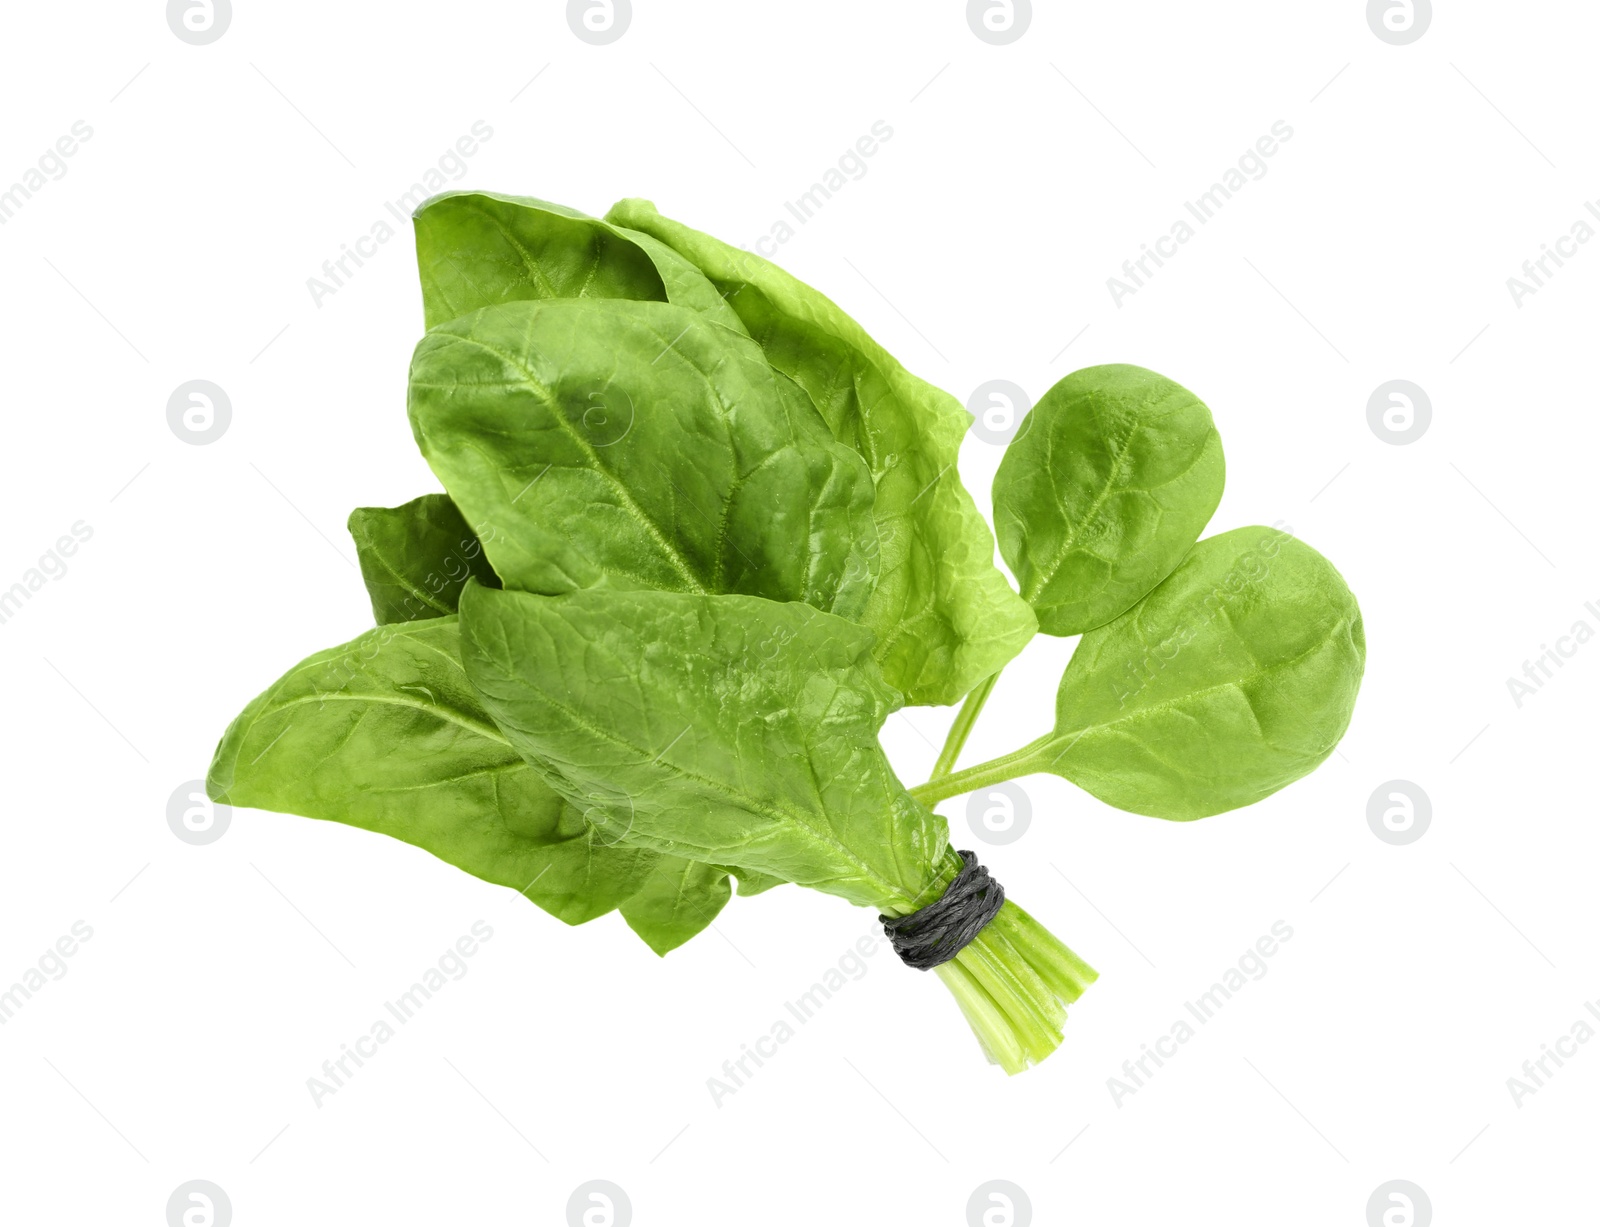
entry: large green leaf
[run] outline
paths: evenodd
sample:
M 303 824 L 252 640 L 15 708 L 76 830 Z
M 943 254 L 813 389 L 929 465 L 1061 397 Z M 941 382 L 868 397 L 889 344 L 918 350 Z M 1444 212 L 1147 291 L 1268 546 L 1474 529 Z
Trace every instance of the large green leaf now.
M 455 613 L 460 591 L 470 576 L 492 587 L 500 584 L 485 556 L 479 539 L 446 494 L 428 494 L 396 508 L 359 508 L 351 513 L 348 526 L 354 540 L 363 577 L 369 593 L 377 623 L 381 625 L 434 618 Z
M 410 402 L 412 425 L 425 457 L 481 538 L 494 569 L 508 587 L 547 594 L 603 585 L 697 592 L 737 592 L 808 603 L 852 617 L 871 595 L 877 546 L 871 478 L 859 457 L 833 440 L 812 405 L 792 384 L 775 376 L 752 341 L 670 304 L 582 299 L 509 303 L 448 323 L 425 336 L 413 359 Z
M 1206 539 L 1143 602 L 1081 640 L 1058 691 L 1056 730 L 1027 751 L 1032 769 L 1054 771 L 1117 808 L 1168 819 L 1192 820 L 1256 802 L 1310 772 L 1331 753 L 1349 724 L 1364 667 L 1365 643 L 1361 611 L 1341 576 L 1323 556 L 1280 530 L 1251 526 Z
M 579 924 L 615 908 L 644 885 L 659 858 L 620 841 L 625 832 L 608 825 L 609 811 L 586 812 L 554 793 L 514 750 L 490 719 L 461 666 L 458 619 L 451 617 L 375 628 L 348 644 L 312 655 L 249 705 L 224 734 L 207 777 L 208 794 L 219 802 L 333 820 L 398 838 L 490 882 L 517 890 L 566 923 Z
M 736 892 L 742 897 L 757 895 L 784 883 L 783 879 L 769 875 L 756 873 L 747 869 L 730 871 L 736 879 Z
M 612 827 L 627 827 L 630 840 L 664 853 L 770 875 L 878 908 L 907 910 L 938 873 L 948 840 L 944 821 L 916 804 L 897 781 L 877 741 L 877 731 L 898 700 L 871 660 L 871 635 L 861 627 L 807 606 L 746 597 L 593 590 L 551 598 L 470 585 L 462 596 L 463 654 L 467 670 L 499 728 L 528 759 L 541 765 L 559 791 L 610 812 Z
M 469 576 L 492 587 L 500 586 L 475 535 L 447 495 L 431 493 L 397 508 L 360 508 L 351 514 L 350 527 L 379 625 L 421 620 L 456 613 L 461 590 Z M 649 853 L 615 853 L 630 865 L 640 856 L 651 865 L 622 911 L 631 928 L 661 955 L 697 934 L 721 909 L 729 897 L 728 871 Z M 618 888 L 609 875 L 601 875 L 596 906 L 608 911 Z M 750 894 L 778 883 L 740 880 L 740 894 Z M 585 905 L 569 897 L 562 906 L 573 915 L 583 915 Z M 541 781 L 548 802 L 558 800 Z
M 806 390 L 838 440 L 858 450 L 870 468 L 877 492 L 875 511 L 883 556 L 878 584 L 862 620 L 879 635 L 876 654 L 889 681 L 913 703 L 953 703 L 1015 656 L 1035 632 L 1035 618 L 994 565 L 994 540 L 956 472 L 958 452 L 971 417 L 953 397 L 909 373 L 836 304 L 766 260 L 661 216 L 650 202 L 625 199 L 608 212 L 607 220 L 654 236 L 696 264 L 737 313 L 772 365 Z
M 484 307 L 517 300 L 590 297 L 666 301 L 700 312 L 735 331 L 744 331 L 738 317 L 694 265 L 654 238 L 546 201 L 481 192 L 458 192 L 437 196 L 425 203 L 414 218 L 427 328 L 432 328 Z
M 1208 408 L 1190 392 L 1154 372 L 1125 364 L 1079 370 L 1053 385 L 1024 420 L 998 468 L 993 487 L 996 532 L 1001 550 L 1046 633 L 1071 637 L 1100 626 L 1126 611 L 1171 572 L 1196 540 L 1220 502 L 1224 481 L 1224 454 Z
M 618 907 L 625 921 L 657 954 L 664 955 L 698 935 L 713 922 L 731 896 L 730 874 L 737 877 L 737 893 L 742 896 L 756 895 L 783 883 L 780 879 L 743 869 L 733 870 L 673 856 L 659 855 L 645 883 Z
M 658 954 L 663 955 L 688 941 L 708 927 L 729 899 L 731 891 L 728 871 L 711 865 L 670 856 L 661 856 L 642 886 L 620 905 L 621 914 L 631 929 Z

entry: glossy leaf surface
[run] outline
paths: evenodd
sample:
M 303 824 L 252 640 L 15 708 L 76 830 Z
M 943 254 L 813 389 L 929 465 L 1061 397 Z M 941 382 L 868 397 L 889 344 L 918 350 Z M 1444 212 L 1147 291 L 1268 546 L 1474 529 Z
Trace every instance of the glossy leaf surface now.
M 460 591 L 469 577 L 493 587 L 500 584 L 485 556 L 480 541 L 447 495 L 429 494 L 396 508 L 359 508 L 351 513 L 348 526 L 356 545 L 361 572 L 371 598 L 375 620 L 381 625 L 446 616 L 456 612 Z
M 631 929 L 659 955 L 664 955 L 693 938 L 709 926 L 732 895 L 728 871 L 715 866 L 676 857 L 659 857 L 652 871 L 638 890 L 620 905 L 621 914 Z
M 1349 724 L 1365 663 L 1365 634 L 1358 604 L 1336 569 L 1317 552 L 1280 530 L 1252 526 L 1205 539 L 1150 596 L 1118 619 L 1082 637 L 1058 692 L 1056 730 L 1033 753 L 1037 762 L 1118 808 L 1169 819 L 1194 819 L 1254 803 L 1310 772 L 1331 753 Z
M 469 585 L 462 602 L 464 661 L 488 711 L 515 746 L 573 801 L 609 811 L 611 826 L 628 828 L 628 839 L 668 854 L 756 871 L 879 908 L 905 907 L 933 879 L 948 841 L 944 821 L 914 803 L 894 775 L 877 741 L 877 730 L 899 700 L 870 660 L 871 636 L 855 624 L 799 604 L 780 604 L 747 597 L 600 591 L 548 598 Z
M 908 372 L 833 301 L 766 260 L 661 216 L 648 201 L 624 200 L 607 213 L 608 220 L 653 235 L 696 264 L 737 313 L 772 365 L 806 391 L 837 439 L 858 451 L 870 468 L 877 492 L 875 508 L 882 551 L 879 581 L 862 619 L 878 636 L 876 654 L 889 681 L 916 704 L 952 704 L 1015 656 L 1033 635 L 1036 620 L 994 565 L 994 539 L 962 484 L 955 463 L 971 417 L 952 396 Z
M 1046 634 L 1073 636 L 1100 626 L 1124 612 L 1170 574 L 1196 540 L 1220 502 L 1224 480 L 1224 453 L 1209 410 L 1199 399 L 1169 379 L 1135 366 L 1114 365 L 1089 368 L 1063 378 L 1041 398 L 1020 426 L 999 467 L 993 486 L 996 531 L 1001 551 Z
M 208 775 L 208 793 L 215 801 L 347 823 L 410 843 L 476 876 L 521 892 L 566 923 L 579 924 L 614 908 L 644 884 L 657 859 L 653 854 L 615 841 L 606 831 L 546 786 L 495 727 L 462 669 L 458 621 L 453 617 L 375 628 L 352 642 L 307 658 L 249 705 L 225 732 Z
M 737 316 L 694 265 L 652 237 L 546 201 L 481 192 L 455 192 L 431 198 L 415 215 L 416 243 L 428 329 L 488 306 L 528 299 L 609 298 L 671 302 L 699 312 L 737 331 L 744 331 Z
M 872 594 L 877 548 L 870 476 L 859 457 L 833 440 L 809 401 L 771 371 L 752 341 L 671 304 L 561 299 L 490 308 L 432 331 L 419 345 L 412 366 L 410 407 L 413 429 L 426 458 L 482 540 L 493 567 L 508 587 L 547 594 L 600 585 L 700 592 L 742 592 L 856 614 Z

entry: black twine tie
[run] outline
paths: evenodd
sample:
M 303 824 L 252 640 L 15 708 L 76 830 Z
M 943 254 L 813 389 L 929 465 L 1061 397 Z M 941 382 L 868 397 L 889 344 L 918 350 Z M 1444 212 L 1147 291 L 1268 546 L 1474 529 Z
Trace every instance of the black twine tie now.
M 954 959 L 1000 911 L 1005 899 L 1004 889 L 977 860 L 973 851 L 959 851 L 964 866 L 950 883 L 942 897 L 924 908 L 899 918 L 880 915 L 879 919 L 897 954 L 907 966 L 925 971 Z

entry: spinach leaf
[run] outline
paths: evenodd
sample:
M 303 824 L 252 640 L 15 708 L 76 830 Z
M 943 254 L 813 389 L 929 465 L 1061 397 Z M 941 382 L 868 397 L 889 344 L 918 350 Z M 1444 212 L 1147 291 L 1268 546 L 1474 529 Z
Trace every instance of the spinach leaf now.
M 470 576 L 491 587 L 501 586 L 484 557 L 480 542 L 447 495 L 427 495 L 395 509 L 361 508 L 352 513 L 350 524 L 379 625 L 454 614 L 466 579 Z M 650 869 L 622 911 L 629 924 L 657 953 L 663 955 L 700 931 L 721 909 L 729 897 L 728 872 L 657 854 L 631 851 L 616 856 L 648 862 Z M 614 901 L 616 886 L 603 874 L 595 907 Z M 761 883 L 740 881 L 740 894 L 750 894 L 778 883 L 774 879 Z M 564 904 L 570 914 L 583 915 L 584 906 L 573 897 Z M 540 782 L 549 803 L 559 800 Z M 664 894 L 665 883 L 672 883 L 672 895 Z
M 645 885 L 659 858 L 619 840 L 624 832 L 605 829 L 606 812 L 587 814 L 552 791 L 507 742 L 488 716 L 462 668 L 456 617 L 383 626 L 303 661 L 248 706 L 222 737 L 207 778 L 208 795 L 221 802 L 338 821 L 408 842 L 480 878 L 519 891 L 557 918 L 575 925 L 610 911 Z
M 630 840 L 660 852 L 769 875 L 871 906 L 906 912 L 939 870 L 948 840 L 944 821 L 913 802 L 895 777 L 877 741 L 877 730 L 900 699 L 871 663 L 871 633 L 852 623 L 804 605 L 741 597 L 595 589 L 553 598 L 468 585 L 462 597 L 463 659 L 489 713 L 515 746 L 568 796 L 609 811 L 614 825 L 627 825 Z
M 881 573 L 862 620 L 878 635 L 876 654 L 889 681 L 916 704 L 953 704 L 1015 656 L 1035 633 L 1035 619 L 994 565 L 994 540 L 956 472 L 958 451 L 971 417 L 952 396 L 910 374 L 832 301 L 769 262 L 664 217 L 648 201 L 624 200 L 611 209 L 606 219 L 656 237 L 696 264 L 726 299 L 765 352 L 767 362 L 805 389 L 837 439 L 858 451 L 868 464 L 876 487 L 875 513 L 882 550 Z
M 355 542 L 361 571 L 379 625 L 434 618 L 455 613 L 461 589 L 470 576 L 494 588 L 500 583 L 489 565 L 478 538 L 447 494 L 428 494 L 396 508 L 358 508 L 350 515 L 348 528 Z
M 660 855 L 642 886 L 618 907 L 628 926 L 660 956 L 691 940 L 710 925 L 731 897 L 730 877 L 736 877 L 739 896 L 754 896 L 783 883 L 779 878 L 668 856 Z
M 736 893 L 742 897 L 754 896 L 765 892 L 776 886 L 784 884 L 784 880 L 774 876 L 756 873 L 747 869 L 733 869 L 728 871 L 736 878 Z
M 1249 526 L 1203 540 L 1150 596 L 1111 624 L 1083 636 L 1058 691 L 1055 770 L 1119 809 L 1173 819 L 1198 818 L 1253 803 L 1307 774 L 1331 754 L 1349 724 L 1365 663 L 1365 633 L 1357 602 L 1338 572 L 1322 555 L 1280 530 Z
M 1282 531 L 1244 529 L 1192 545 L 1220 499 L 1224 460 L 1208 409 L 1176 384 L 1134 367 L 1102 367 L 1071 375 L 1043 398 L 1003 461 L 994 492 L 1001 548 L 1025 588 L 1020 598 L 996 569 L 993 540 L 954 471 L 968 416 L 951 397 L 909 374 L 831 301 L 771 265 L 624 200 L 603 221 L 527 198 L 451 192 L 418 212 L 417 238 L 429 332 L 414 355 L 409 407 L 414 436 L 449 493 L 350 518 L 379 629 L 304 662 L 248 706 L 224 735 L 207 781 L 212 798 L 349 823 L 413 843 L 576 924 L 613 908 L 660 954 L 703 932 L 730 898 L 790 881 L 904 918 L 960 882 L 988 905 L 936 966 L 989 1056 L 1012 1074 L 1049 1055 L 1094 971 L 1009 899 L 1001 903 L 928 805 L 1030 771 L 1056 771 L 1114 806 L 1180 821 L 1255 802 L 1312 769 L 1330 753 L 1350 719 L 1366 656 L 1361 611 L 1332 565 Z M 982 766 L 951 772 L 1000 670 L 1039 628 L 1083 636 L 1060 687 L 1054 732 Z M 967 696 L 929 783 L 908 792 L 893 775 L 876 735 L 901 702 L 951 703 Z
M 641 887 L 620 905 L 621 914 L 632 930 L 658 954 L 664 955 L 693 938 L 709 925 L 731 896 L 728 870 L 676 857 L 658 857 L 654 868 Z
M 1071 637 L 1100 626 L 1124 612 L 1172 572 L 1200 534 L 1221 500 L 1224 481 L 1224 454 L 1208 408 L 1189 391 L 1153 372 L 1125 364 L 1087 368 L 1063 378 L 1038 401 L 1008 448 L 994 479 L 995 525 L 1000 549 L 1046 634 Z
M 807 606 L 753 598 L 642 591 L 586 590 L 554 598 L 470 585 L 462 595 L 463 652 L 467 670 L 500 728 L 564 795 L 608 812 L 611 826 L 627 826 L 630 841 L 673 855 L 793 881 L 901 917 L 943 894 L 964 863 L 948 846 L 946 823 L 911 799 L 891 771 L 875 736 L 900 696 L 885 683 L 871 655 L 870 631 Z M 987 926 L 936 973 L 952 992 L 989 1056 L 1012 1074 L 1047 1056 L 1060 1043 L 1066 1008 L 1096 977 L 1092 969 L 1008 899 Z
M 1060 683 L 1055 731 L 1012 754 L 913 789 L 924 805 L 1016 776 L 1045 771 L 1062 775 L 1113 807 L 1175 821 L 1196 819 L 1254 803 L 1309 773 L 1331 753 L 1350 722 L 1365 663 L 1364 627 L 1356 600 L 1331 562 L 1282 530 L 1251 526 L 1200 541 L 1170 576 L 1123 616 L 1083 636 Z
M 431 198 L 414 217 L 427 328 L 432 328 L 485 307 L 516 300 L 591 297 L 673 302 L 738 331 L 745 331 L 736 314 L 694 265 L 654 238 L 546 201 L 480 192 L 455 192 Z
M 494 568 L 508 587 L 548 594 L 601 585 L 697 592 L 743 592 L 855 615 L 869 598 L 877 568 L 871 479 L 859 457 L 832 440 L 810 402 L 768 368 L 754 342 L 670 304 L 583 299 L 514 303 L 486 309 L 433 330 L 419 345 L 412 364 L 410 414 L 417 441 L 441 481 L 480 535 Z

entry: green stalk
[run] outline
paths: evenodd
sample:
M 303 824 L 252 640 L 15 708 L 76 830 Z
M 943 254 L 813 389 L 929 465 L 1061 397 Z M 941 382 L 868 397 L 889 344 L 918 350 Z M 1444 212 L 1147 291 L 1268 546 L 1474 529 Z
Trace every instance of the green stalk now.
M 943 800 L 1021 776 L 1044 770 L 1048 760 L 1045 753 L 1055 738 L 1053 732 L 1014 752 L 964 770 L 943 776 L 936 775 L 925 783 L 909 790 L 912 797 L 925 806 L 930 807 Z
M 1009 1075 L 1028 1068 L 1028 1058 L 1018 1044 L 1004 1015 L 987 993 L 965 969 L 960 962 L 949 962 L 934 968 L 935 972 L 950 990 L 977 1038 L 986 1056 L 992 1063 L 999 1064 Z
M 950 774 L 983 708 L 991 694 L 1000 676 L 998 671 L 983 681 L 969 693 L 951 727 L 945 743 L 932 770 L 930 780 L 936 780 Z
M 1016 1074 L 1048 1057 L 1061 1043 L 1067 1008 L 1097 976 L 1090 967 L 1008 900 L 993 922 L 951 962 L 935 968 L 955 998 L 987 1054 L 1009 1074 Z M 1027 939 L 1015 941 L 1008 933 Z
M 1003 910 L 991 927 L 997 928 L 1020 950 L 1031 966 L 1042 970 L 1052 985 L 1065 989 L 1061 999 L 1069 1005 L 1077 1000 L 1088 987 L 1098 979 L 1098 973 L 1057 939 L 1025 910 L 1013 905 Z
M 996 916 L 955 959 L 934 969 L 957 1001 L 987 1055 L 1009 1074 L 1016 1074 L 1049 1056 L 1061 1044 L 1068 1006 L 1096 979 L 1095 971 L 1009 899 Z M 948 852 L 940 875 L 946 884 L 961 865 L 955 852 Z
M 998 942 L 975 940 L 957 961 L 965 956 L 964 968 L 987 992 L 996 1005 L 1006 1014 L 1020 1046 L 1031 1060 L 1042 1060 L 1060 1041 L 1060 1025 L 1065 1013 L 1056 1003 L 1026 983 L 1025 966 L 1012 968 Z

